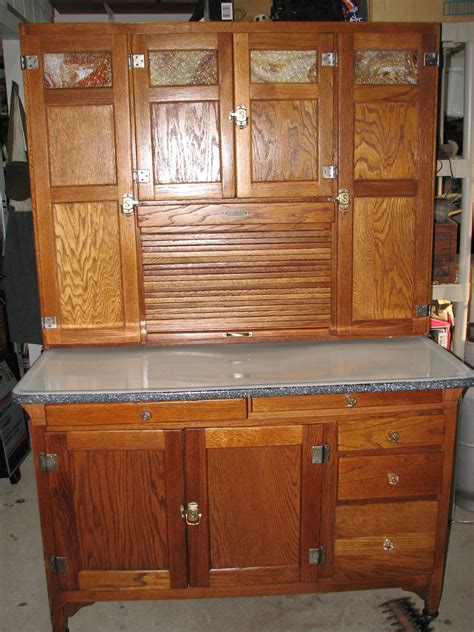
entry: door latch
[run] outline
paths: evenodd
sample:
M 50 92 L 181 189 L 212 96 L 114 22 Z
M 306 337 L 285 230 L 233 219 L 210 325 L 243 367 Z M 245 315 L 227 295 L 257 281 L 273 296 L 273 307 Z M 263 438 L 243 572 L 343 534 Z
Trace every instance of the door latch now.
M 338 210 L 342 213 L 346 213 L 350 208 L 351 204 L 349 190 L 346 188 L 341 188 L 338 192 L 338 196 L 332 199 L 338 204 Z
M 240 129 L 247 127 L 249 120 L 247 109 L 245 105 L 239 105 L 234 112 L 229 112 L 229 119 L 230 121 L 234 120 L 236 127 Z
M 129 215 L 134 213 L 135 206 L 137 206 L 139 202 L 132 197 L 134 196 L 130 193 L 125 193 L 122 197 L 122 211 L 125 215 Z
M 198 503 L 194 501 L 190 501 L 189 503 L 182 503 L 180 506 L 181 512 L 181 516 L 186 520 L 186 524 L 190 526 L 195 526 L 199 524 L 201 519 L 201 513 L 199 513 L 199 507 Z

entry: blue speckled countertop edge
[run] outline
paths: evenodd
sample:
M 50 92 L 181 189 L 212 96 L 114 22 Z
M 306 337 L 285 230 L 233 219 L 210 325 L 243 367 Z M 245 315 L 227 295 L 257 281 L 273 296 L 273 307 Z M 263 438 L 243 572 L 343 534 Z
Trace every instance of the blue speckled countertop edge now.
M 366 392 L 388 392 L 422 390 L 431 390 L 451 388 L 466 388 L 474 385 L 474 376 L 465 378 L 423 379 L 408 381 L 398 380 L 367 383 L 324 384 L 316 385 L 291 385 L 257 386 L 241 388 L 215 389 L 170 390 L 87 392 L 59 392 L 18 394 L 13 391 L 13 400 L 20 404 L 53 404 L 98 403 L 148 402 L 171 401 L 194 401 L 216 399 L 234 399 L 251 397 L 255 398 L 262 397 L 309 395 Z

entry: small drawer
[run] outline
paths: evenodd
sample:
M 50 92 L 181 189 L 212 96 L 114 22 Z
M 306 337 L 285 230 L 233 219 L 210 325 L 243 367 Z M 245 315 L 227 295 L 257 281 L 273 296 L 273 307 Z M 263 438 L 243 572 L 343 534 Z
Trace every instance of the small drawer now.
M 428 574 L 433 570 L 438 508 L 438 503 L 433 501 L 420 501 L 403 503 L 352 505 L 339 506 L 336 510 L 335 549 L 335 579 L 374 577 L 389 577 Z
M 46 406 L 47 425 L 52 426 L 76 425 L 81 426 L 151 423 L 182 422 L 221 420 L 239 420 L 247 418 L 247 403 L 245 399 L 237 399 L 233 400 L 217 400 L 166 402 L 104 404 L 71 404 Z
M 346 500 L 431 496 L 439 493 L 441 485 L 443 458 L 443 453 L 423 453 L 415 454 L 391 455 L 387 456 L 343 457 L 339 459 L 338 478 L 338 500 Z
M 419 445 L 442 445 L 444 436 L 444 415 L 436 411 L 418 414 L 399 414 L 344 420 L 339 421 L 338 446 L 340 451 L 368 450 L 373 449 L 391 449 Z
M 301 410 L 307 410 L 336 409 L 347 410 L 379 406 L 422 405 L 442 402 L 442 392 L 438 390 L 386 392 L 371 392 L 351 393 L 349 389 L 347 393 L 324 395 L 308 395 L 284 397 L 265 397 L 252 399 L 252 411 L 256 413 L 277 412 Z

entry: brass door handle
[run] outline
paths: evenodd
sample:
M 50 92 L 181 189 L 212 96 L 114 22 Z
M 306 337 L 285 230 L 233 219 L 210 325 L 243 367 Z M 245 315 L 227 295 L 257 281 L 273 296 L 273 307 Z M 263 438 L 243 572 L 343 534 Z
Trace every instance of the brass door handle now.
M 199 507 L 198 503 L 194 501 L 190 501 L 189 503 L 183 503 L 180 505 L 181 515 L 186 521 L 186 524 L 190 526 L 196 526 L 200 523 L 201 517 L 201 513 L 199 513 Z
M 357 404 L 357 398 L 354 397 L 350 395 L 348 395 L 347 397 L 346 395 L 345 402 L 346 406 L 351 408 L 356 406 Z
M 238 105 L 233 113 L 231 110 L 229 113 L 229 120 L 234 122 L 237 128 L 242 129 L 248 126 L 249 118 L 246 106 L 242 105 Z

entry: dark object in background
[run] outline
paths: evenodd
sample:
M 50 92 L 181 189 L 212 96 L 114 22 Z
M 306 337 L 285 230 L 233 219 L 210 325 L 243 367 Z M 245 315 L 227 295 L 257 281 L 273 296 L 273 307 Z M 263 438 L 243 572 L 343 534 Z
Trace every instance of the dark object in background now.
M 200 21 L 204 16 L 204 0 L 198 0 L 198 1 L 195 8 L 193 13 L 189 21 Z
M 226 2 L 219 0 L 204 0 L 204 16 L 206 20 L 211 21 L 233 21 L 233 2 Z
M 344 17 L 342 7 L 339 0 L 313 0 L 309 3 L 302 0 L 274 0 L 273 2 L 270 16 L 272 20 L 327 21 L 343 21 Z
M 7 161 L 5 165 L 5 193 L 8 199 L 19 201 L 24 201 L 31 197 L 28 162 L 18 161 Z

